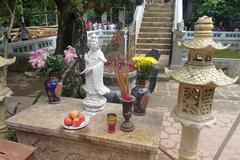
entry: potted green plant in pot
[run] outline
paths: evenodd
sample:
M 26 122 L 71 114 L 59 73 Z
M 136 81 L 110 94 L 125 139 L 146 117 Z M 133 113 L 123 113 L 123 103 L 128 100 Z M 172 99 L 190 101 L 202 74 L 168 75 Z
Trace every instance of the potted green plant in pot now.
M 136 87 L 132 88 L 131 93 L 132 96 L 133 94 L 136 98 L 136 100 L 134 104 L 134 109 L 133 113 L 138 116 L 144 116 L 146 113 L 146 108 L 148 104 L 150 95 L 150 93 L 147 86 L 146 85 L 146 81 L 149 80 L 151 73 L 155 64 L 159 63 L 158 62 L 155 58 L 151 57 L 146 57 L 137 56 L 132 58 L 132 59 L 135 63 L 135 67 L 137 70 L 137 74 Z
M 67 72 L 71 67 L 75 61 L 77 57 L 76 51 L 74 47 L 68 46 L 66 50 L 64 51 L 64 55 L 53 55 L 49 53 L 47 48 L 45 48 L 39 49 L 31 53 L 31 55 L 29 61 L 33 68 L 37 68 L 39 72 L 43 74 L 42 75 L 47 77 L 47 79 L 44 84 L 45 90 L 49 100 L 48 102 L 51 104 L 55 104 L 60 103 L 60 97 L 62 90 L 62 82 Z
M 123 116 L 125 120 L 121 125 L 120 128 L 122 131 L 129 132 L 133 131 L 135 127 L 134 126 L 130 119 L 132 115 L 132 106 L 135 100 L 135 97 L 130 94 L 129 85 L 129 77 L 128 75 L 129 71 L 127 66 L 123 67 L 125 68 L 121 68 L 117 66 L 115 68 L 115 75 L 118 86 L 120 90 L 121 94 L 120 101 L 121 99 L 123 109 L 122 112 Z

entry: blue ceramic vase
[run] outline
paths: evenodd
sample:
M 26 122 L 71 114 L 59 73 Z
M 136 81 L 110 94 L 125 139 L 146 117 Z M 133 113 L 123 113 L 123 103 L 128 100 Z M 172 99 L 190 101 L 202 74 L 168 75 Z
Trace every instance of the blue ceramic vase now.
M 46 93 L 48 97 L 48 103 L 53 104 L 61 103 L 60 102 L 60 97 L 62 90 L 62 82 L 55 76 L 51 75 L 45 82 L 44 84 Z
M 134 107 L 133 114 L 139 116 L 144 116 L 146 113 L 146 109 L 149 102 L 150 94 L 150 92 L 147 86 L 146 85 L 146 80 L 138 80 L 136 81 L 136 85 L 131 91 L 131 95 L 132 95 L 136 97 L 136 99 L 133 105 Z

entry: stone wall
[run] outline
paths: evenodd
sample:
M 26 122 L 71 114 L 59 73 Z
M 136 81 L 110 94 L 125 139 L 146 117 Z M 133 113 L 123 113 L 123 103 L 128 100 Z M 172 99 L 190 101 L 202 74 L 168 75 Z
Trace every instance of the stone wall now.
M 117 146 L 106 146 L 108 145 L 103 146 L 98 144 L 95 144 L 89 141 L 77 140 L 73 141 L 66 138 L 54 137 L 53 136 L 36 134 L 28 132 L 17 131 L 17 136 L 20 143 L 22 143 L 37 147 L 36 156 L 36 160 L 127 160 L 145 160 L 150 159 L 149 154 L 147 153 L 131 151 L 127 149 L 122 149 Z

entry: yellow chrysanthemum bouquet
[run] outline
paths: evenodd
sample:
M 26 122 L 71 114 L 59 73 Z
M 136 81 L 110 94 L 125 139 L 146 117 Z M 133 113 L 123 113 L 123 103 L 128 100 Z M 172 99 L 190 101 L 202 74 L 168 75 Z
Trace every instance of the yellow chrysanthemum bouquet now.
M 154 65 L 158 63 L 158 62 L 155 58 L 151 57 L 147 57 L 138 56 L 134 57 L 132 59 L 135 63 L 135 67 L 137 70 L 137 79 L 140 80 L 147 80 L 149 79 Z

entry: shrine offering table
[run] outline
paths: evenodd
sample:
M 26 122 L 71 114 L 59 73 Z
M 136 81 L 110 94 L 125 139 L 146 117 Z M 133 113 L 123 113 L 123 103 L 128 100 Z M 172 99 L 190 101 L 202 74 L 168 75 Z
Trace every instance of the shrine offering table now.
M 122 108 L 121 104 L 107 103 L 105 109 L 93 117 L 91 119 L 89 125 L 82 129 L 76 130 L 67 130 L 62 128 L 61 124 L 64 118 L 72 108 L 82 111 L 82 100 L 70 98 L 61 98 L 62 103 L 53 105 L 46 102 L 41 102 L 29 107 L 16 115 L 6 120 L 6 124 L 10 128 L 16 129 L 19 142 L 37 147 L 36 156 L 38 160 L 154 160 L 158 150 L 159 146 L 161 126 L 162 124 L 163 113 L 149 108 L 146 116 L 140 117 L 132 116 L 131 120 L 135 126 L 135 131 L 127 133 L 120 130 L 120 125 L 123 120 L 122 113 Z M 107 133 L 107 125 L 106 118 L 108 113 L 117 113 L 117 121 L 116 132 L 112 134 Z

